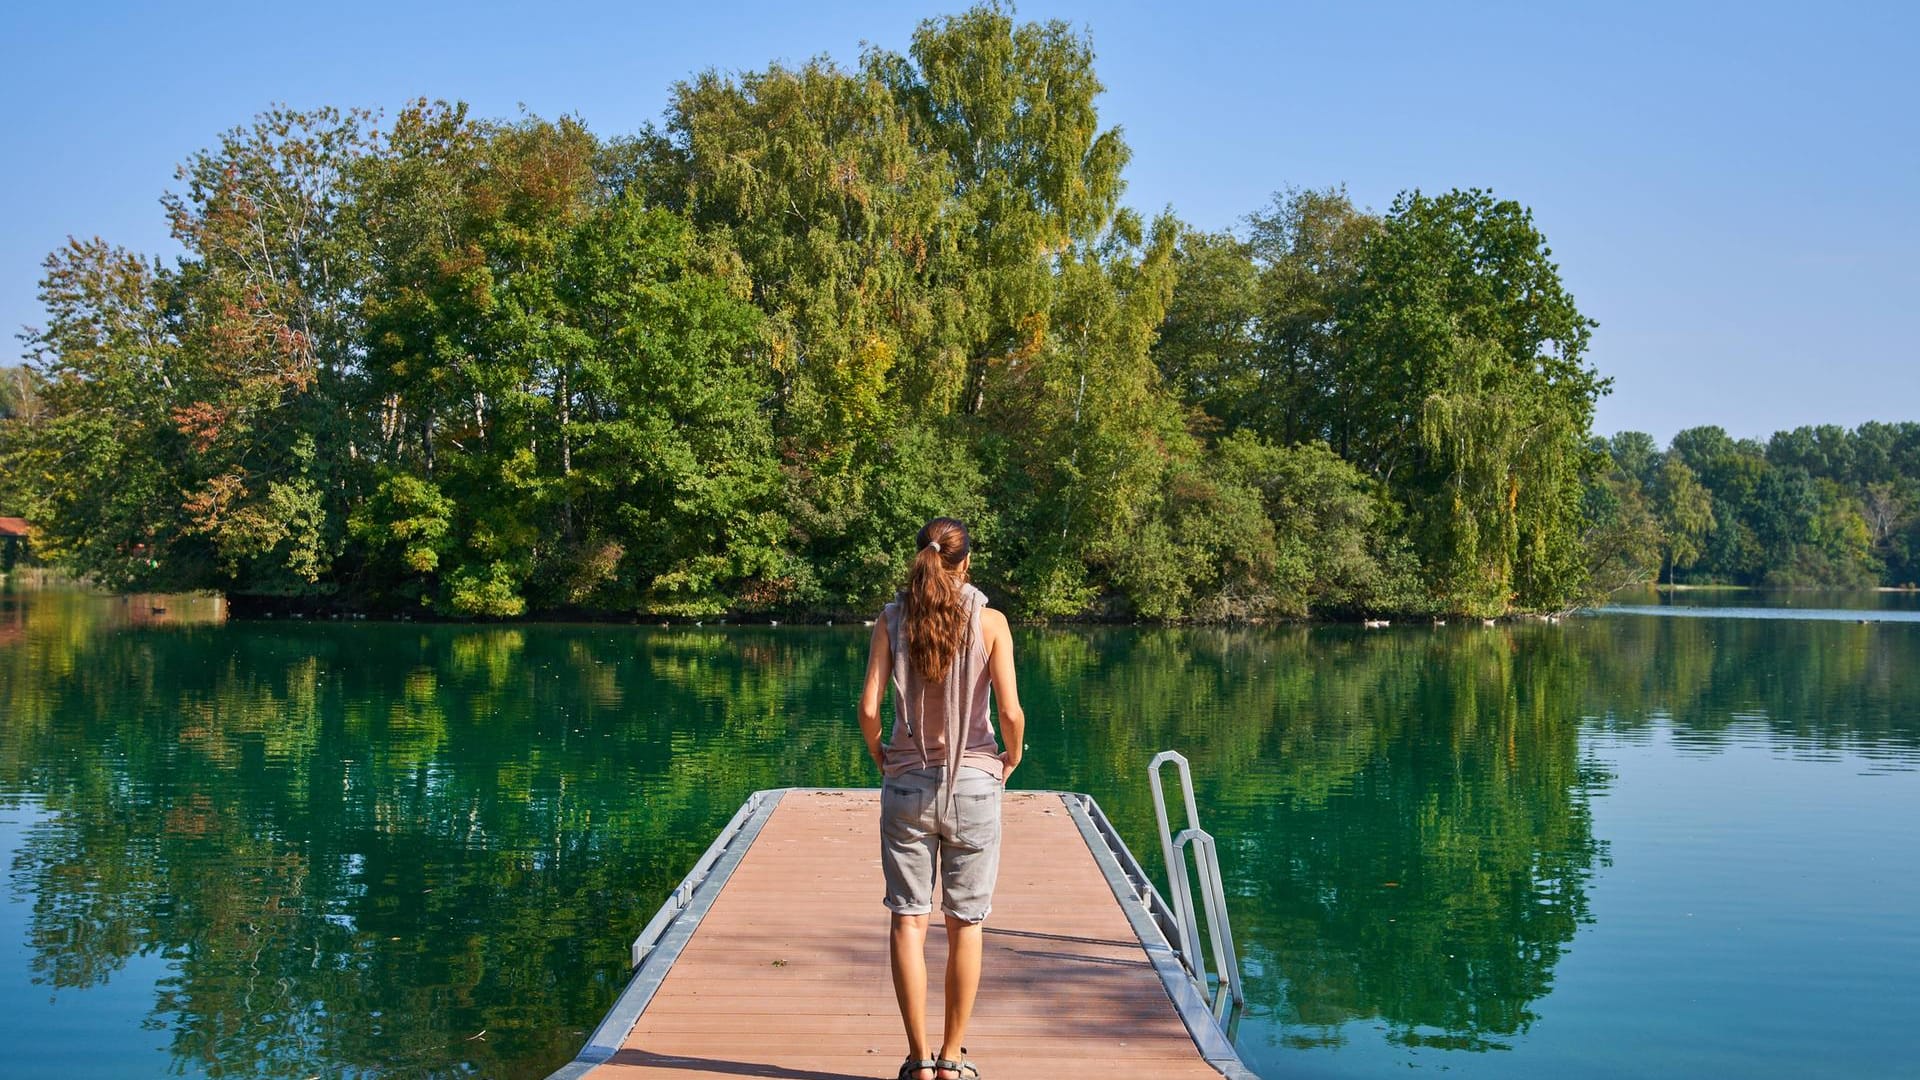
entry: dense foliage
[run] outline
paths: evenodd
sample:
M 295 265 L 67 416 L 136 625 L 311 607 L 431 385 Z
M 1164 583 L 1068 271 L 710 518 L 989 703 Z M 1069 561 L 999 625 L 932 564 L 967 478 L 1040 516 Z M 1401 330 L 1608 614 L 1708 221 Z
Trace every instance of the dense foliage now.
M 385 122 L 368 112 L 271 110 L 190 159 L 163 203 L 184 255 L 168 266 L 97 241 L 75 241 L 47 258 L 31 365 L 0 383 L 0 504 L 35 521 L 38 552 L 116 588 L 208 588 L 301 604 L 486 616 L 572 610 L 669 616 L 871 610 L 901 579 L 917 526 L 942 513 L 975 525 L 976 578 L 1025 616 L 1241 619 L 1384 611 L 1481 613 L 1562 608 L 1653 570 L 1651 526 L 1589 436 L 1594 402 L 1607 386 L 1583 359 L 1589 332 L 1526 209 L 1481 191 L 1403 194 L 1383 215 L 1356 210 L 1340 191 L 1291 192 L 1250 218 L 1246 236 L 1204 233 L 1121 206 L 1127 145 L 1099 119 L 1091 42 L 1060 23 L 1024 24 L 994 5 L 923 23 L 905 55 L 869 47 L 851 67 L 824 60 L 678 83 L 662 125 L 611 139 L 572 119 L 478 120 L 459 105 L 416 101 Z
M 1850 431 L 1834 426 L 1803 427 L 1775 434 L 1766 442 L 1731 438 L 1721 427 L 1697 427 L 1677 433 L 1664 453 L 1644 432 L 1622 432 L 1606 444 L 1615 464 L 1613 482 L 1623 500 L 1651 520 L 1646 532 L 1658 548 L 1661 581 L 1800 587 L 1855 587 L 1910 585 L 1920 581 L 1920 423 L 1869 423 Z

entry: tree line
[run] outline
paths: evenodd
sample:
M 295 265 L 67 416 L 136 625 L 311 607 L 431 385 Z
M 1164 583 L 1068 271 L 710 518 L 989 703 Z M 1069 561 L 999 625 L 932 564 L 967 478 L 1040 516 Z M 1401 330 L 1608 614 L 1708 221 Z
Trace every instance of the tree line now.
M 1621 518 L 1634 521 L 1657 550 L 1660 579 L 1669 582 L 1795 587 L 1911 586 L 1920 581 L 1920 424 L 1868 422 L 1851 431 L 1833 425 L 1807 426 L 1774 434 L 1769 440 L 1735 439 L 1719 427 L 1703 426 L 1680 431 L 1663 452 L 1648 434 L 1631 431 L 1616 434 L 1606 443 L 1613 464 L 1606 495 Z
M 1059 22 L 1021 23 L 999 5 L 923 22 L 905 54 L 869 47 L 850 65 L 826 59 L 678 82 L 660 124 L 605 138 L 574 117 L 478 119 L 457 103 L 415 101 L 388 119 L 362 110 L 270 110 L 189 158 L 162 204 L 183 254 L 169 266 L 98 240 L 75 240 L 47 257 L 28 366 L 0 382 L 12 420 L 0 422 L 0 501 L 36 522 L 40 553 L 115 588 L 206 588 L 303 604 L 486 617 L 575 610 L 660 616 L 871 610 L 901 579 L 918 525 L 941 513 L 968 520 L 977 538 L 976 579 L 1023 616 L 1230 620 L 1396 611 L 1483 613 L 1566 608 L 1655 569 L 1641 523 L 1604 498 L 1614 466 L 1589 429 L 1605 381 L 1584 358 L 1590 333 L 1526 208 L 1479 190 L 1402 194 L 1383 214 L 1356 209 L 1341 190 L 1284 192 L 1236 233 L 1198 231 L 1168 212 L 1148 220 L 1121 203 L 1129 147 L 1099 116 L 1092 41 Z

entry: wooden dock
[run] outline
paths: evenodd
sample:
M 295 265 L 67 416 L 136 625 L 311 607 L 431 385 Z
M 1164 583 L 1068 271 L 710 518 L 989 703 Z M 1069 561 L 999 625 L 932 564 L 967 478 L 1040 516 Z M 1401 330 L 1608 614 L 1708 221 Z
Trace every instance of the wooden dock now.
M 790 790 L 756 793 L 635 942 L 636 975 L 579 1056 L 548 1080 L 668 1080 L 743 1076 L 814 1080 L 893 1077 L 906 1048 L 888 972 L 878 835 L 878 791 Z M 983 975 L 967 1046 L 987 1080 L 1074 1077 L 1256 1080 L 1237 1055 L 1141 897 L 1145 878 L 1092 799 L 1068 792 L 1010 792 L 1004 799 L 1004 849 L 992 914 L 986 924 Z M 936 1050 L 940 1040 L 945 943 L 937 902 L 928 930 L 929 1032 Z

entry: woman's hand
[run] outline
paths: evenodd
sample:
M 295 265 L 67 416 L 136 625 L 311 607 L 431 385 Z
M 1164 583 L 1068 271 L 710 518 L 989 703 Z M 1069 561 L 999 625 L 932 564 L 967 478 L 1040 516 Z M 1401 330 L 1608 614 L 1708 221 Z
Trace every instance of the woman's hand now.
M 1003 765 L 1003 773 L 1002 780 L 1003 784 L 1009 779 L 1022 760 L 1020 752 L 1013 750 L 1003 751 L 999 756 Z

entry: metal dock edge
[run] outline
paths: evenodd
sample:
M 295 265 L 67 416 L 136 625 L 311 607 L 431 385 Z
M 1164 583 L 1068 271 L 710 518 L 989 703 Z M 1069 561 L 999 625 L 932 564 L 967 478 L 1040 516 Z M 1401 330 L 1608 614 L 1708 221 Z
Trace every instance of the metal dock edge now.
M 549 1075 L 548 1080 L 580 1080 L 594 1067 L 612 1058 L 655 994 L 665 976 L 788 789 L 766 789 L 751 794 L 636 939 L 630 952 L 636 969 L 624 990 L 574 1060 Z

